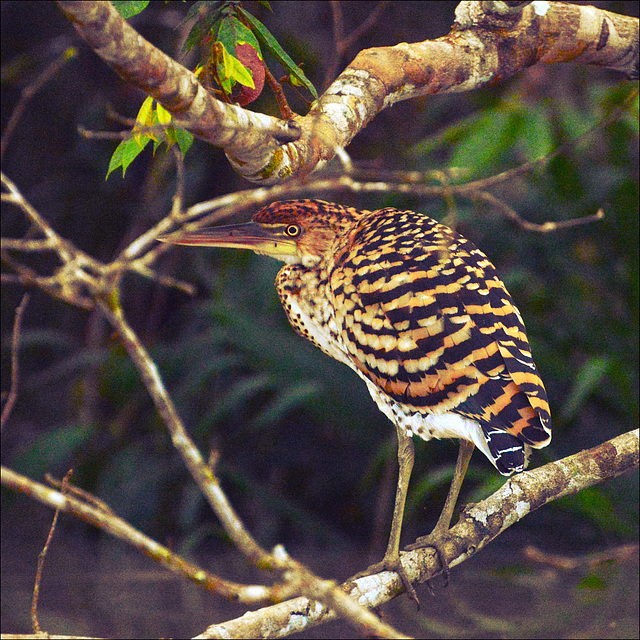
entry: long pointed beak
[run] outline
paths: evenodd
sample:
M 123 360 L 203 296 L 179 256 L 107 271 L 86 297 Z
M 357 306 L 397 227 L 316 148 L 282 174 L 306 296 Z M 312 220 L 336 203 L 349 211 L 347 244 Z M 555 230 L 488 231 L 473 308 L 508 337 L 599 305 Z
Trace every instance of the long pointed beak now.
M 261 225 L 251 222 L 242 224 L 206 228 L 192 232 L 181 232 L 160 236 L 157 239 L 163 242 L 180 245 L 242 248 L 253 249 L 258 246 L 264 245 L 265 242 L 273 241 L 274 234 Z
M 291 256 L 295 256 L 297 252 L 296 244 L 279 229 L 280 225 L 268 226 L 253 222 L 242 224 L 228 225 L 206 228 L 192 232 L 179 232 L 157 237 L 159 241 L 180 245 L 237 248 L 252 250 L 257 253 L 268 255 L 279 259 L 286 260 Z

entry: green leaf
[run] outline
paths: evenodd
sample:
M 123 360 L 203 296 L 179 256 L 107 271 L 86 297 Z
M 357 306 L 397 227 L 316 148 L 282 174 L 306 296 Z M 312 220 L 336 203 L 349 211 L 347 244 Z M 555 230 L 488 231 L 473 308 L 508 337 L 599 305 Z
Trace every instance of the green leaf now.
M 209 411 L 205 412 L 194 428 L 198 430 L 206 426 L 210 426 L 230 415 L 238 415 L 249 402 L 261 393 L 272 390 L 275 384 L 273 377 L 270 373 L 256 373 L 238 381 L 227 389 L 224 395 L 211 401 Z
M 188 52 L 196 45 L 200 44 L 205 36 L 215 30 L 215 24 L 224 16 L 222 2 L 212 2 L 201 0 L 192 5 L 181 24 L 185 24 L 195 17 L 198 18 L 191 29 L 183 47 L 182 52 Z
M 112 4 L 118 12 L 121 17 L 126 20 L 142 12 L 149 4 L 149 0 L 142 0 L 138 1 L 128 0 L 114 0 Z
M 595 389 L 599 387 L 603 377 L 605 376 L 611 365 L 611 359 L 607 357 L 593 357 L 585 363 L 577 374 L 575 383 L 573 388 L 561 411 L 561 416 L 563 420 L 571 420 L 582 407 L 587 399 Z
M 173 128 L 172 131 L 174 131 L 176 140 L 184 157 L 192 144 L 195 137 L 188 131 L 184 129 L 178 128 Z
M 252 429 L 260 429 L 272 424 L 274 424 L 281 420 L 292 410 L 300 407 L 311 398 L 317 396 L 320 391 L 320 385 L 315 381 L 311 380 L 309 381 L 302 381 L 294 384 L 277 394 L 276 398 L 253 420 L 251 426 Z
M 621 515 L 619 505 L 611 496 L 604 493 L 601 487 L 588 487 L 574 496 L 562 498 L 555 503 L 561 508 L 566 508 L 587 518 L 598 525 L 603 532 L 613 532 L 622 536 L 633 536 L 633 530 Z
M 522 143 L 527 152 L 527 160 L 533 160 L 544 157 L 553 151 L 555 147 L 554 140 L 554 135 L 548 111 L 540 107 L 533 107 L 528 109 L 522 108 L 523 121 L 520 130 L 522 137 Z
M 456 147 L 450 162 L 450 167 L 458 167 L 471 169 L 475 175 L 492 166 L 494 162 L 502 156 L 516 138 L 515 132 L 519 129 L 521 117 L 518 113 L 505 108 L 489 109 L 480 116 L 474 125 Z
M 219 1 L 212 2 L 207 0 L 198 0 L 190 7 L 183 21 L 183 23 L 195 17 L 201 17 L 201 21 L 212 16 L 216 20 L 221 14 L 221 2 Z
M 237 7 L 237 11 L 242 15 L 251 26 L 252 30 L 262 45 L 289 73 L 293 79 L 309 90 L 315 99 L 318 99 L 318 94 L 311 82 L 306 77 L 302 71 L 292 60 L 265 26 L 256 18 L 241 7 Z
M 190 52 L 192 48 L 202 40 L 202 33 L 201 28 L 199 23 L 196 23 L 191 29 L 188 35 L 182 48 L 182 53 Z
M 221 20 L 217 35 L 217 41 L 221 42 L 229 52 L 235 53 L 237 44 L 246 43 L 253 47 L 262 61 L 263 58 L 259 43 L 252 31 L 239 20 L 234 17 L 226 17 Z
M 177 142 L 183 155 L 187 152 L 193 141 L 193 135 L 183 129 L 178 129 L 174 126 L 169 126 L 163 131 L 157 132 L 143 132 L 145 127 L 157 125 L 170 125 L 173 116 L 161 104 L 156 102 L 150 95 L 143 102 L 140 108 L 130 137 L 120 143 L 114 152 L 111 158 L 106 178 L 108 178 L 111 172 L 119 167 L 122 167 L 124 177 L 127 168 L 146 146 L 150 140 L 153 140 L 153 151 L 154 155 L 161 143 L 167 143 L 169 147 Z
M 55 430 L 45 433 L 39 436 L 17 455 L 14 461 L 15 468 L 32 476 L 39 479 L 47 472 L 56 471 L 71 466 L 74 454 L 77 450 L 82 450 L 95 430 L 93 426 L 74 424 L 67 424 Z
M 134 136 L 122 141 L 115 150 L 110 161 L 107 174 L 105 180 L 109 177 L 110 173 L 119 167 L 122 167 L 123 174 L 123 178 L 127 168 L 142 151 L 150 140 L 149 136 L 143 135 L 139 135 L 140 141 L 139 143 Z
M 591 573 L 583 578 L 576 586 L 577 589 L 581 589 L 593 591 L 603 591 L 607 589 L 607 583 L 599 576 L 594 573 Z

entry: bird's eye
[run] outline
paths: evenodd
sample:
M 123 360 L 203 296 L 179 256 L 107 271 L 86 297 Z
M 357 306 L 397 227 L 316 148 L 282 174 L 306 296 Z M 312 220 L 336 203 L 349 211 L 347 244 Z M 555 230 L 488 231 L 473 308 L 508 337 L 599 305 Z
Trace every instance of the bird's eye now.
M 300 235 L 302 230 L 300 226 L 296 224 L 291 224 L 286 227 L 285 231 L 286 235 L 290 237 L 290 238 L 294 238 Z

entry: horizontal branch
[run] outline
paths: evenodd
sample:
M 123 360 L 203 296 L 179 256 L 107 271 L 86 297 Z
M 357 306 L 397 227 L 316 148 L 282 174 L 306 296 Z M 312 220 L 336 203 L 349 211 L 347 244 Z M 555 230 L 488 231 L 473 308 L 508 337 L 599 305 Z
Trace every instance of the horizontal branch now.
M 569 62 L 599 66 L 621 71 L 631 78 L 638 77 L 638 19 L 616 14 L 592 7 L 555 2 L 532 2 L 523 7 L 509 7 L 503 2 L 461 2 L 456 9 L 456 21 L 450 33 L 435 40 L 363 50 L 331 85 L 306 116 L 296 116 L 287 122 L 218 101 L 200 84 L 194 74 L 149 43 L 124 21 L 109 2 L 72 2 L 59 0 L 59 5 L 86 42 L 125 79 L 155 98 L 176 117 L 177 123 L 203 139 L 224 149 L 233 167 L 249 181 L 272 184 L 294 177 L 304 177 L 349 144 L 355 135 L 383 109 L 401 100 L 438 93 L 467 91 L 504 80 L 537 63 L 551 64 Z
M 41 503 L 79 519 L 134 547 L 179 576 L 186 577 L 209 591 L 214 592 L 228 599 L 252 604 L 267 600 L 271 595 L 271 588 L 260 585 L 244 585 L 228 581 L 186 561 L 168 548 L 150 538 L 111 511 L 100 505 L 90 503 L 42 484 L 3 466 L 1 470 L 2 485 L 25 495 Z

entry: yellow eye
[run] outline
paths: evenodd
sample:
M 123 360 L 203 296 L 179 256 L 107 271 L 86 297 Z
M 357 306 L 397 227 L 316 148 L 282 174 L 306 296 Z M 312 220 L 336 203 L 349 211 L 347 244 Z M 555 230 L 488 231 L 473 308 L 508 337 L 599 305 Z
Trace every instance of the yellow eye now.
M 286 227 L 285 232 L 289 237 L 294 238 L 300 235 L 302 230 L 300 226 L 296 224 L 291 224 Z

